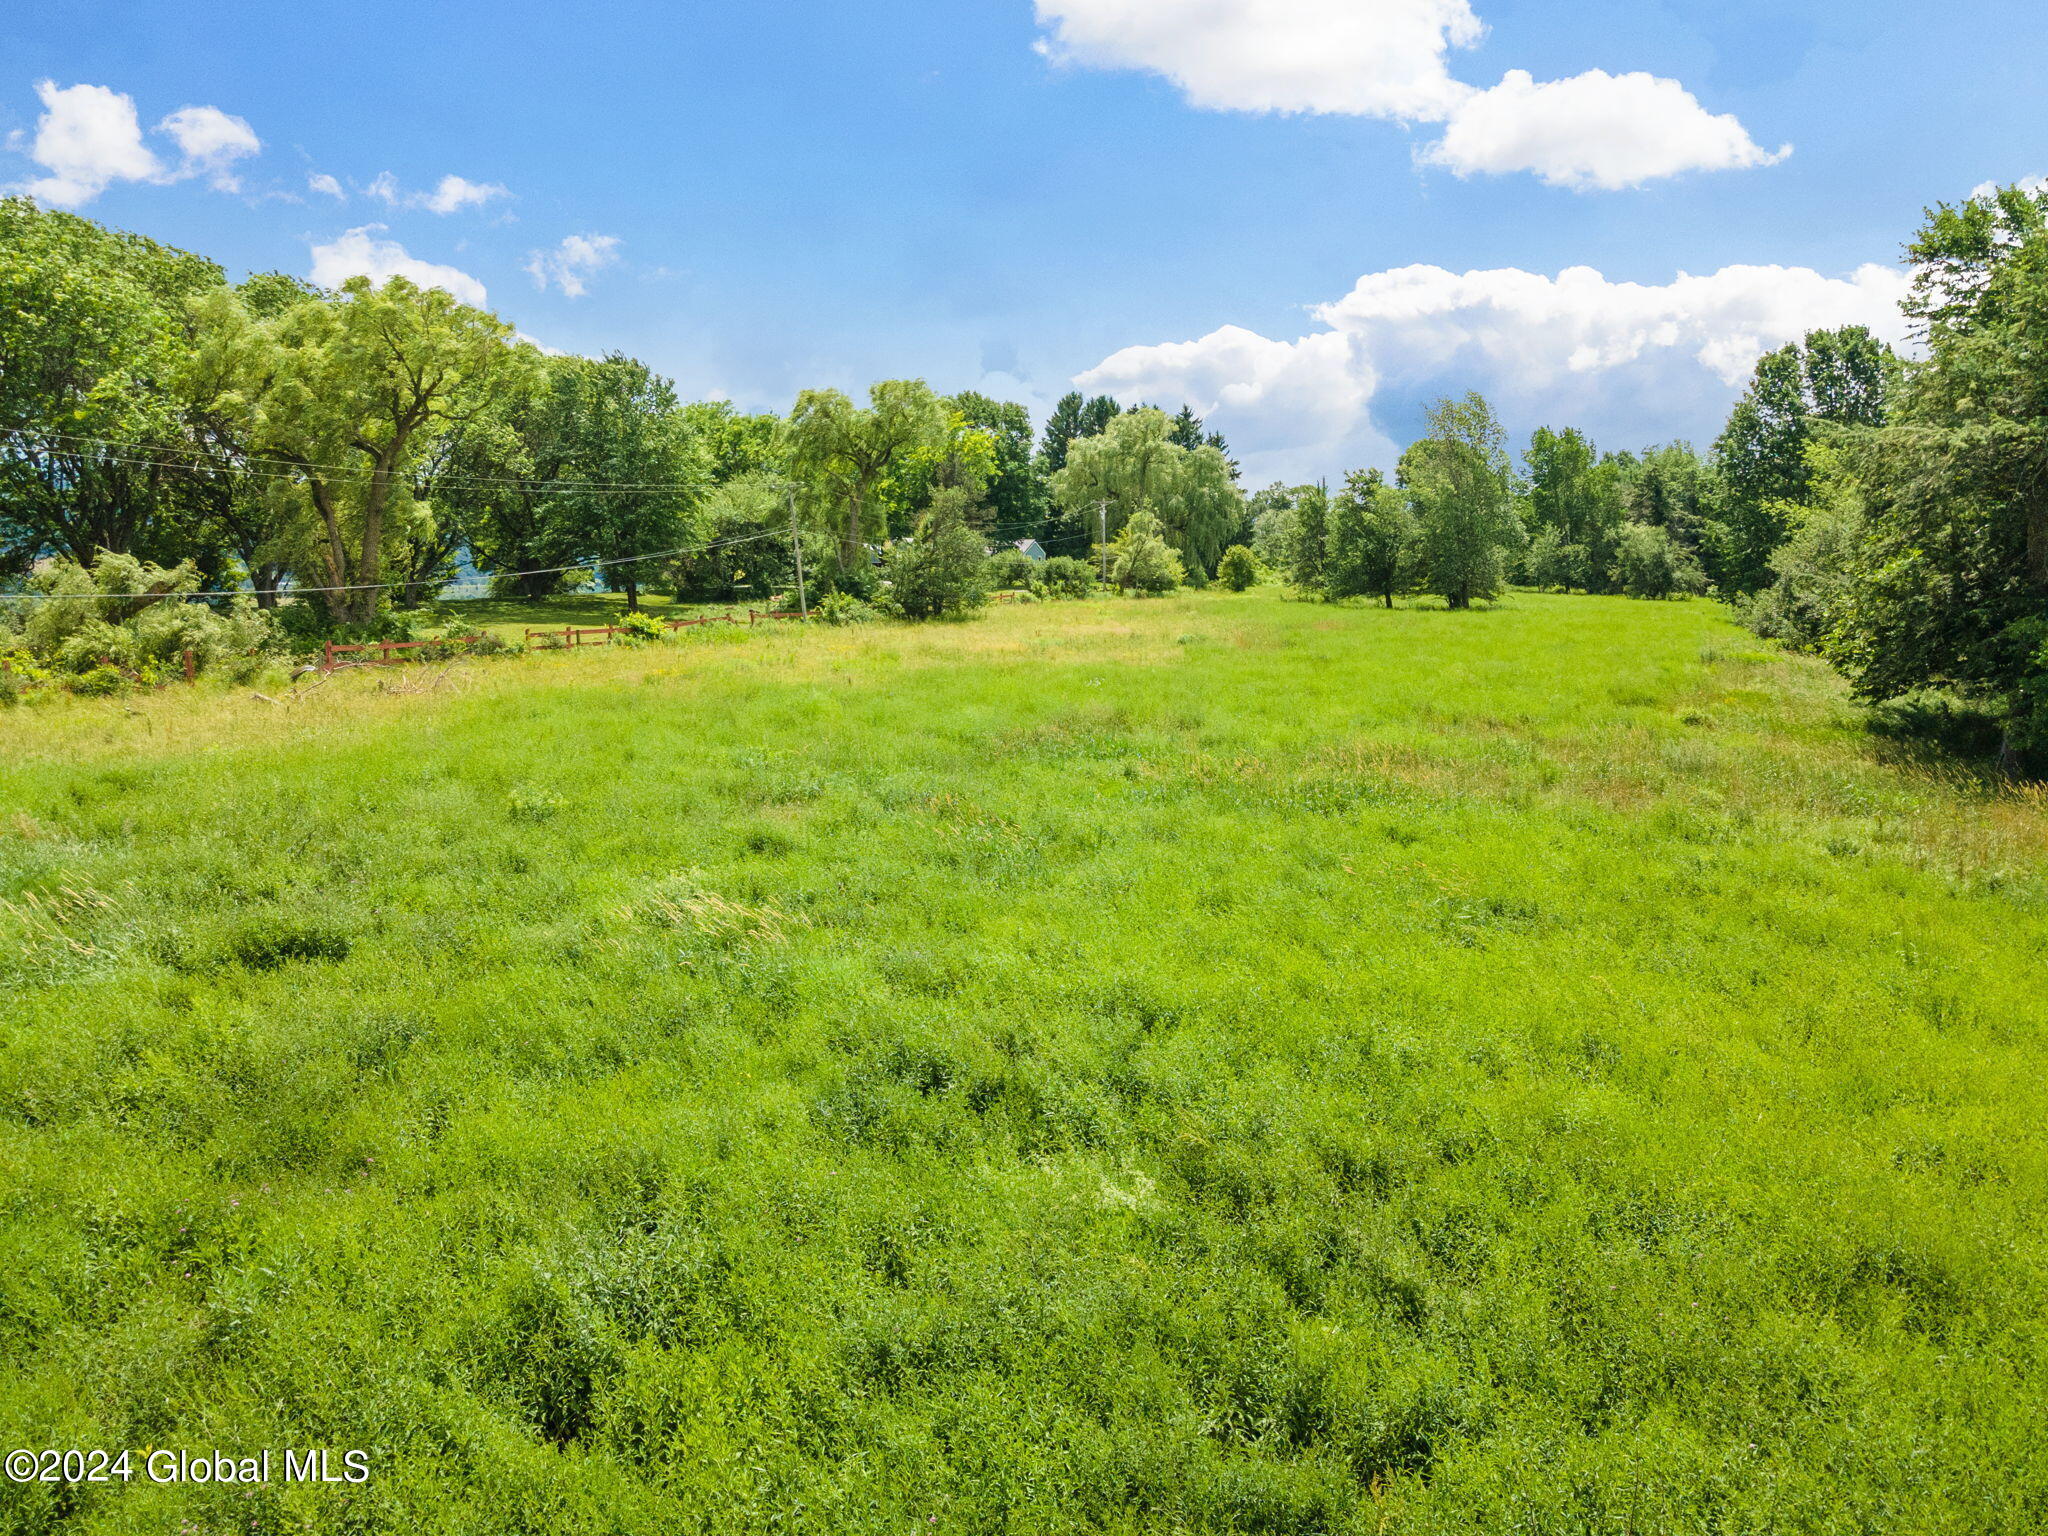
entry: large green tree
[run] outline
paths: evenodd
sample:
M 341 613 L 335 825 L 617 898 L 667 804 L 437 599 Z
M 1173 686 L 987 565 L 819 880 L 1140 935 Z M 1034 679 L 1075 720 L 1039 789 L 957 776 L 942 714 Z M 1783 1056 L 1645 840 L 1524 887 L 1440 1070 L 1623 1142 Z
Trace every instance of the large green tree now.
M 861 408 L 839 390 L 802 391 L 783 426 L 784 451 L 791 471 L 830 509 L 838 527 L 838 556 L 843 569 L 862 564 L 864 541 L 886 532 L 886 484 L 915 450 L 943 445 L 948 431 L 948 413 L 924 381 L 889 380 L 876 383 L 869 392 L 869 406 Z
M 205 533 L 191 523 L 185 401 L 179 388 L 188 344 L 185 309 L 198 295 L 225 288 L 222 270 L 211 261 L 18 198 L 0 199 L 0 546 L 16 568 L 45 553 L 62 553 L 88 566 L 102 549 L 176 564 Z
M 1865 327 L 1810 332 L 1803 342 L 1775 350 L 1759 359 L 1750 387 L 1734 408 L 1713 452 L 1723 492 L 1720 513 L 1702 540 L 1712 575 L 1725 591 L 1754 592 L 1770 580 L 1770 557 L 1789 534 L 1792 510 L 1808 499 L 1808 448 L 1822 422 L 1858 429 L 1882 425 L 1898 366 L 1896 356 Z
M 992 516 L 994 530 L 999 539 L 1013 541 L 1041 534 L 1051 497 L 1034 456 L 1031 416 L 1025 406 L 970 392 L 951 397 L 947 404 L 970 429 L 985 433 L 993 451 L 993 462 L 983 493 Z
M 1988 706 L 2003 720 L 2008 764 L 2048 760 L 2048 363 L 2048 195 L 2008 187 L 1991 196 L 1936 208 L 1909 249 L 1914 281 L 1907 307 L 1926 349 L 1926 360 L 1910 369 L 1890 423 L 1849 436 L 1844 455 L 1860 484 L 1863 504 L 1856 577 L 1841 603 L 1830 648 L 1866 698 L 1885 699 L 1928 687 L 1949 689 Z
M 1521 545 L 1524 535 L 1511 492 L 1512 474 L 1501 427 L 1490 405 L 1476 391 L 1456 400 L 1439 400 L 1428 412 L 1429 431 L 1402 455 L 1400 481 L 1412 496 L 1419 526 L 1420 563 L 1424 581 L 1456 610 L 1497 595 L 1503 586 L 1507 554 Z
M 1396 594 L 1409 589 L 1419 551 L 1420 530 L 1406 497 L 1398 488 L 1388 485 L 1381 470 L 1354 471 L 1329 506 L 1329 553 L 1325 564 L 1323 590 L 1326 597 L 1377 596 L 1391 609 Z
M 383 595 L 387 541 L 405 534 L 404 520 L 422 515 L 415 493 L 416 456 L 435 436 L 485 412 L 530 374 L 537 359 L 534 349 L 515 343 L 510 326 L 438 289 L 423 289 L 400 276 L 378 285 L 353 277 L 329 301 L 294 304 L 268 320 L 244 305 L 219 306 L 209 317 L 204 345 L 226 350 L 243 373 L 244 433 L 257 457 L 295 470 L 312 516 L 304 571 L 336 621 L 363 623 L 374 617 Z
M 1131 517 L 1148 508 L 1159 518 L 1168 542 L 1184 557 L 1185 565 L 1207 578 L 1242 519 L 1243 498 L 1223 451 L 1210 445 L 1188 450 L 1172 441 L 1172 421 L 1161 411 L 1145 409 L 1119 415 L 1099 434 L 1076 440 L 1070 447 L 1067 466 L 1052 477 L 1053 495 L 1070 516 L 1094 525 L 1098 537 L 1114 537 Z
M 654 571 L 653 559 L 667 556 L 696 537 L 698 507 L 711 478 L 695 437 L 682 414 L 672 384 L 638 361 L 616 353 L 578 367 L 575 406 L 571 419 L 571 477 L 560 487 L 573 542 L 583 556 L 604 567 L 607 583 L 626 594 L 628 610 L 638 609 L 640 587 Z

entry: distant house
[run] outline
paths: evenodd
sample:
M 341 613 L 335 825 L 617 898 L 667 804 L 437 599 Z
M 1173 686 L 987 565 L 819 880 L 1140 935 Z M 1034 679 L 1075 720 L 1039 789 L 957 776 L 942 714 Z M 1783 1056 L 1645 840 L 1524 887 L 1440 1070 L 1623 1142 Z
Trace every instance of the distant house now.
M 1016 542 L 1015 547 L 1028 558 L 1035 561 L 1044 561 L 1047 557 L 1046 553 L 1042 547 L 1036 540 L 1027 538 Z

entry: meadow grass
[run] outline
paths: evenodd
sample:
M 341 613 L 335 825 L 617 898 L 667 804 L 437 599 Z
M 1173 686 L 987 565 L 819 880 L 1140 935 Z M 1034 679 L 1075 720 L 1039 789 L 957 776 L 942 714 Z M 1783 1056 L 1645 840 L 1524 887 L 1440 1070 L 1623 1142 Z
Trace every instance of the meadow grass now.
M 359 1488 L 0 1487 L 0 1531 L 2008 1533 L 2046 1524 L 2043 950 L 2048 924 L 2048 801 L 1888 756 L 1821 666 L 1761 647 L 1714 606 L 1517 595 L 1492 612 L 1325 607 L 1254 594 L 1002 609 L 968 625 L 691 631 L 663 644 L 339 677 L 288 703 L 201 689 L 0 714 L 0 1446 L 366 1447 L 374 1477 Z

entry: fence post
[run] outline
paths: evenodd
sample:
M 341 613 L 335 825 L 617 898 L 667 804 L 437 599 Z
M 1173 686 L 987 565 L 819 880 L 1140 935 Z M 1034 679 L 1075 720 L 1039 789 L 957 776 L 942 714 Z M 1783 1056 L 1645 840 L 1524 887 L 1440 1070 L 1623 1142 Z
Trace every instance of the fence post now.
M 324 643 L 324 656 L 323 671 L 332 672 L 334 661 L 334 643 L 330 640 Z
M 183 653 L 183 663 L 185 678 L 188 684 L 196 682 L 196 660 L 194 652 L 191 648 L 184 648 Z

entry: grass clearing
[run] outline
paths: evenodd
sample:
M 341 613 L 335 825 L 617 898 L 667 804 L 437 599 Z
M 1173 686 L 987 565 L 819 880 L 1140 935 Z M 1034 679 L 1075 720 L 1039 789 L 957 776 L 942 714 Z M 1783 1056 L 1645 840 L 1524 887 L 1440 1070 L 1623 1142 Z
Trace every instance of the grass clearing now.
M 1496 612 L 1314 607 L 1258 593 L 1006 608 L 961 626 L 690 630 L 663 644 L 458 665 L 426 693 L 408 672 L 343 674 L 293 703 L 184 691 L 0 713 L 0 1430 L 7 1446 L 365 1447 L 376 1473 L 362 1489 L 0 1488 L 0 1531 L 679 1531 L 1844 1532 L 2027 1530 L 2045 1519 L 2042 948 L 2048 936 L 2048 802 L 1884 755 L 1823 667 L 1762 647 L 1712 606 L 1518 595 Z

